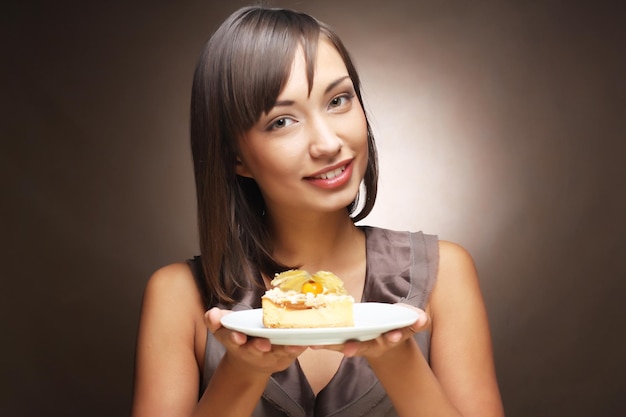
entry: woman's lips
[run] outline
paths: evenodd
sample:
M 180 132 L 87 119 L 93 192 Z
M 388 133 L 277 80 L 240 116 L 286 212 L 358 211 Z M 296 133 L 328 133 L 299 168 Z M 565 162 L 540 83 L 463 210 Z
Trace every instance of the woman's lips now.
M 352 161 L 349 161 L 347 164 L 324 172 L 315 176 L 305 178 L 306 181 L 318 187 L 326 189 L 331 189 L 343 186 L 345 184 L 349 181 L 352 175 L 353 167 Z

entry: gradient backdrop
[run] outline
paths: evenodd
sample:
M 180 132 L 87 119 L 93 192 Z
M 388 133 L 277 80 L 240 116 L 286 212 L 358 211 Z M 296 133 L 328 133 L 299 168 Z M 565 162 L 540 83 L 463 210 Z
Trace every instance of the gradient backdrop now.
M 365 100 L 379 145 L 382 172 L 378 205 L 365 223 L 399 229 L 422 230 L 465 245 L 475 256 L 490 317 L 499 380 L 508 416 L 626 416 L 625 388 L 626 204 L 624 157 L 626 134 L 626 59 L 624 13 L 606 2 L 536 1 L 326 1 L 269 1 L 309 12 L 336 28 L 351 51 L 363 78 Z M 2 28 L 0 173 L 2 177 L 1 270 L 0 416 L 128 416 L 131 399 L 134 346 L 143 287 L 152 270 L 197 254 L 194 193 L 187 129 L 191 77 L 200 49 L 217 24 L 244 1 L 30 2 L 3 6 Z

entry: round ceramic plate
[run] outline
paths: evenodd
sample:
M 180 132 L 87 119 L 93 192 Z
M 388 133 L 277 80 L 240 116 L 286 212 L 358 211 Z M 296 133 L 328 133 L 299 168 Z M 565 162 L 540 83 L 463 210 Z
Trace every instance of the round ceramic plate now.
M 418 313 L 410 308 L 395 304 L 379 303 L 354 303 L 354 310 L 355 327 L 282 329 L 266 328 L 262 322 L 262 309 L 244 310 L 231 313 L 224 316 L 221 321 L 223 326 L 250 336 L 266 338 L 270 340 L 272 344 L 283 345 L 298 345 L 303 346 L 341 344 L 349 340 L 355 340 L 364 341 L 373 339 L 385 332 L 413 324 L 418 318 Z

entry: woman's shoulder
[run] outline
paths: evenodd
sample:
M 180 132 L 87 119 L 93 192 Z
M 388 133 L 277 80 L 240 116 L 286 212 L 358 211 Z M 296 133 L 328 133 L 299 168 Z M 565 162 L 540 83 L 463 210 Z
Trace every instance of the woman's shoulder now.
M 145 288 L 142 304 L 140 330 L 141 340 L 148 340 L 171 343 L 185 343 L 195 347 L 197 355 L 204 347 L 196 344 L 198 340 L 202 341 L 206 334 L 206 328 L 204 324 L 204 317 L 205 309 L 191 270 L 187 263 L 181 262 L 161 267 L 151 275 Z
M 148 288 L 163 289 L 183 291 L 188 291 L 194 288 L 197 293 L 197 290 L 192 272 L 189 266 L 186 262 L 178 262 L 166 265 L 159 268 L 152 274 L 148 281 Z
M 161 267 L 154 272 L 149 279 L 144 292 L 144 304 L 149 303 L 155 303 L 159 308 L 181 313 L 192 311 L 203 311 L 203 306 L 200 294 L 192 272 L 188 264 L 184 262 L 177 262 Z
M 440 264 L 446 264 L 443 266 L 474 267 L 474 261 L 469 251 L 463 246 L 454 242 L 446 240 L 440 240 L 438 241 L 440 257 Z
M 472 256 L 466 248 L 457 243 L 445 240 L 439 240 L 439 265 L 436 285 L 433 291 L 433 306 L 440 310 L 449 309 L 458 309 L 459 306 L 472 304 L 477 301 L 482 302 L 477 270 Z

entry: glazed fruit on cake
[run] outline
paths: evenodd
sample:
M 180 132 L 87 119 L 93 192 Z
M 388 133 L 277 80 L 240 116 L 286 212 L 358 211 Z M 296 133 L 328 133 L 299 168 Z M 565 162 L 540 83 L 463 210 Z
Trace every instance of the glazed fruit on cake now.
M 353 310 L 354 300 L 352 296 L 348 295 L 341 280 L 331 272 L 321 271 L 311 275 L 306 270 L 289 270 L 276 275 L 271 282 L 272 288 L 266 291 L 262 299 L 263 323 L 267 328 L 302 328 L 343 327 L 354 326 L 354 319 Z

